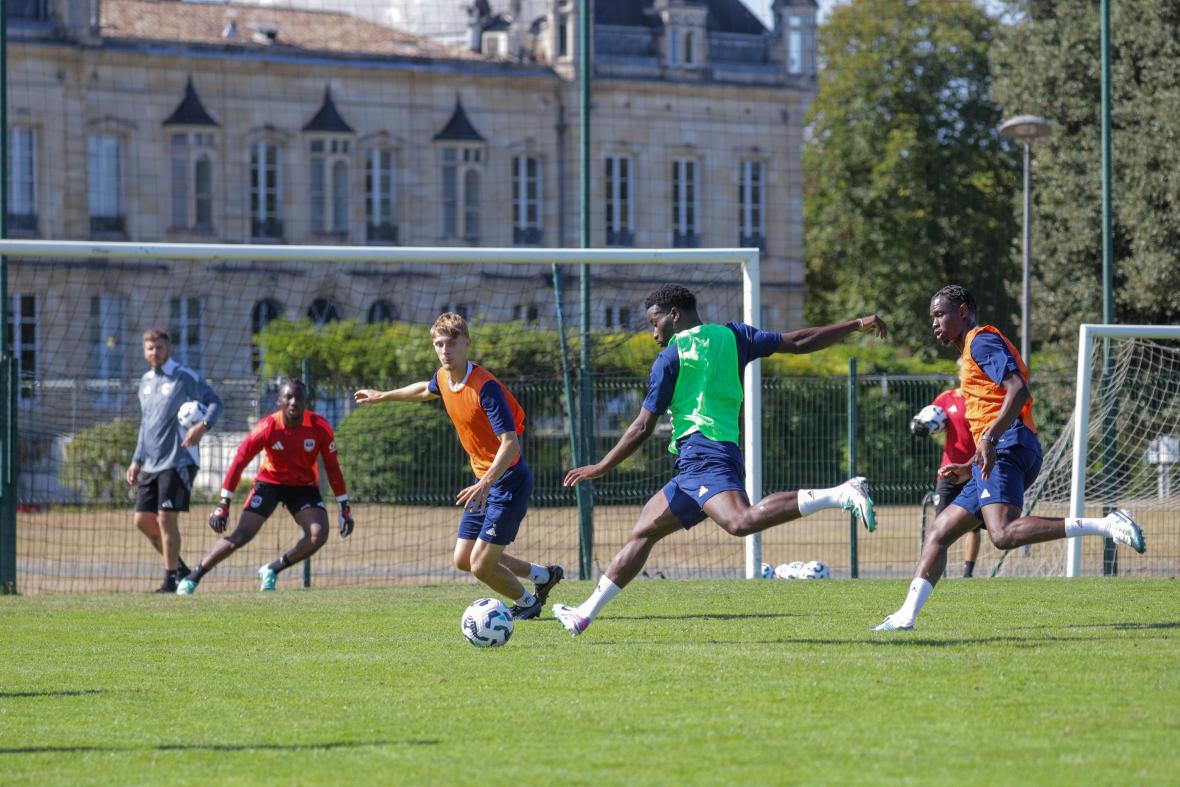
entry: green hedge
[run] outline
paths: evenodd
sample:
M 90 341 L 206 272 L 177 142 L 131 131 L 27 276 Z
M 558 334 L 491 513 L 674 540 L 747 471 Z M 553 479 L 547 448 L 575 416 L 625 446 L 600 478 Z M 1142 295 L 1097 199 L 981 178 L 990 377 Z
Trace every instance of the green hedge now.
M 78 432 L 66 446 L 60 470 L 62 484 L 76 490 L 89 501 L 114 503 L 128 500 L 131 493 L 125 479 L 125 473 L 135 450 L 138 436 L 138 422 L 126 419 L 117 419 L 112 421 L 95 424 Z

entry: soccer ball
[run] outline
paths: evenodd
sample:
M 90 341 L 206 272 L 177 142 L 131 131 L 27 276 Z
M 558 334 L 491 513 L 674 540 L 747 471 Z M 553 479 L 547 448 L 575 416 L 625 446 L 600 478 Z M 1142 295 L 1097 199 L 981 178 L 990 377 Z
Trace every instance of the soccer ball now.
M 821 561 L 811 561 L 803 565 L 797 576 L 799 579 L 826 579 L 830 578 L 830 572 L 827 566 Z
M 802 561 L 792 561 L 794 562 L 781 564 L 775 569 L 775 576 L 780 579 L 796 579 L 800 578 L 800 573 L 805 565 Z
M 920 437 L 929 434 L 943 432 L 946 428 L 948 419 L 945 411 L 941 407 L 934 405 L 927 405 L 911 420 L 911 432 Z
M 773 579 L 775 576 L 775 568 L 770 564 L 763 562 L 761 565 L 761 578 L 766 579 Z
M 509 610 L 501 601 L 491 598 L 481 598 L 472 603 L 465 611 L 461 620 L 461 629 L 463 634 L 472 645 L 478 647 L 500 647 L 509 641 L 514 629 L 514 620 Z
M 177 413 L 177 419 L 182 428 L 186 429 L 190 429 L 197 424 L 203 422 L 207 415 L 207 408 L 203 403 L 194 400 L 183 403 L 180 407 Z

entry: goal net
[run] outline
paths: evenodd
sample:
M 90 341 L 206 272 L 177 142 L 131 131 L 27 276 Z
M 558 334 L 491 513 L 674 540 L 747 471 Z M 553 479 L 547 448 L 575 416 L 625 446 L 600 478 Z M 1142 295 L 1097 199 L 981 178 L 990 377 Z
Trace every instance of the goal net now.
M 25 592 L 148 590 L 160 572 L 160 560 L 132 522 L 134 493 L 124 479 L 140 423 L 139 380 L 147 369 L 140 338 L 147 328 L 161 327 L 172 333 L 172 358 L 206 377 L 226 407 L 215 429 L 203 439 L 191 510 L 180 517 L 184 560 L 194 566 L 216 538 L 205 522 L 232 455 L 253 424 L 275 410 L 278 378 L 309 375 L 315 409 L 332 423 L 358 527 L 347 541 L 334 536 L 310 562 L 311 585 L 465 580 L 450 559 L 457 530 L 456 492 L 472 482 L 467 460 L 439 403 L 354 406 L 351 393 L 360 387 L 396 387 L 427 378 L 438 366 L 427 331 L 438 314 L 451 310 L 467 317 L 473 333 L 472 359 L 486 365 L 518 398 L 527 414 L 523 450 L 537 481 L 529 512 L 513 551 L 537 561 L 563 564 L 576 575 L 583 533 L 574 492 L 560 482 L 574 462 L 571 412 L 593 414 L 591 461 L 601 457 L 639 410 L 657 349 L 643 319 L 643 297 L 666 280 L 680 281 L 698 294 L 705 320 L 759 322 L 757 251 L 732 250 L 610 250 L 206 245 L 33 241 L 0 241 L 8 260 L 14 354 L 18 361 L 19 511 L 17 517 L 18 590 Z M 660 488 L 672 468 L 664 430 L 623 466 L 594 484 L 592 574 L 619 549 L 646 499 Z M 716 528 L 699 528 L 661 549 L 647 569 L 654 577 L 744 576 L 745 546 Z M 299 534 L 286 512 L 278 509 L 257 537 L 202 581 L 202 589 L 251 589 L 257 567 L 287 550 Z M 579 269 L 589 265 L 594 329 L 587 345 L 592 373 L 590 399 L 581 399 Z M 752 483 L 758 483 L 758 429 L 747 429 Z M 301 569 L 283 573 L 280 582 L 292 585 L 305 581 Z M 256 462 L 235 497 L 235 520 Z M 757 413 L 758 384 L 749 386 Z
M 1130 511 L 1144 531 L 1148 551 L 1141 557 L 1128 548 L 1093 538 L 1041 544 L 1008 553 L 999 570 L 1006 575 L 1174 574 L 1180 554 L 1180 327 L 1083 325 L 1080 332 L 1079 353 L 1074 412 L 1055 444 L 1046 450 L 1041 476 L 1026 495 L 1026 510 L 1042 516 L 1100 516 L 1116 507 Z

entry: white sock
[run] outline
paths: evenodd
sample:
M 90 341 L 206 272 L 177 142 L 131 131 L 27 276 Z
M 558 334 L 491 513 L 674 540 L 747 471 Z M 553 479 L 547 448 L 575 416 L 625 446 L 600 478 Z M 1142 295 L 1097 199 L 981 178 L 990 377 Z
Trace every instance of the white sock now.
M 840 509 L 845 498 L 845 484 L 839 486 L 826 489 L 800 489 L 797 494 L 797 504 L 801 516 L 807 516 L 817 511 L 828 509 Z
M 588 599 L 577 608 L 577 614 L 581 617 L 593 622 L 599 612 L 623 589 L 618 586 L 604 574 L 600 579 L 596 588 Z
M 542 584 L 550 580 L 550 573 L 547 567 L 534 564 L 530 564 L 530 567 L 528 579 L 535 584 Z
M 530 606 L 536 602 L 536 597 L 531 593 L 526 590 L 522 596 L 514 602 L 517 606 L 525 607 Z
M 912 624 L 916 619 L 923 606 L 932 593 L 934 588 L 930 582 L 921 578 L 915 578 L 911 583 L 907 597 L 900 609 L 892 616 L 895 622 L 905 624 Z
M 1086 536 L 1084 535 L 1103 536 L 1108 535 L 1108 528 L 1107 517 L 1065 517 L 1065 532 L 1067 537 Z

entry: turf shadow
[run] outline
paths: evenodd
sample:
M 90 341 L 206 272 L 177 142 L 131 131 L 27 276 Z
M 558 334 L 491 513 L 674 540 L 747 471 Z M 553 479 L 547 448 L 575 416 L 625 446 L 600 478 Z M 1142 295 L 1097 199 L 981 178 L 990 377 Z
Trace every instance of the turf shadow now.
M 0 699 L 28 698 L 69 697 L 91 695 L 105 693 L 105 690 L 97 689 L 81 689 L 79 690 L 61 690 L 31 691 L 0 691 Z
M 802 613 L 742 613 L 736 614 L 714 613 L 704 613 L 700 614 L 676 615 L 654 615 L 628 616 L 610 615 L 610 620 L 711 620 L 720 620 L 773 619 L 801 617 Z
M 255 751 L 304 752 L 394 746 L 432 746 L 442 743 L 437 739 L 411 739 L 391 741 L 332 742 L 304 744 L 163 744 L 156 746 L 134 747 L 100 746 L 41 746 L 0 748 L 0 755 L 76 753 L 111 753 L 149 751 L 163 752 L 182 751 L 244 752 Z

